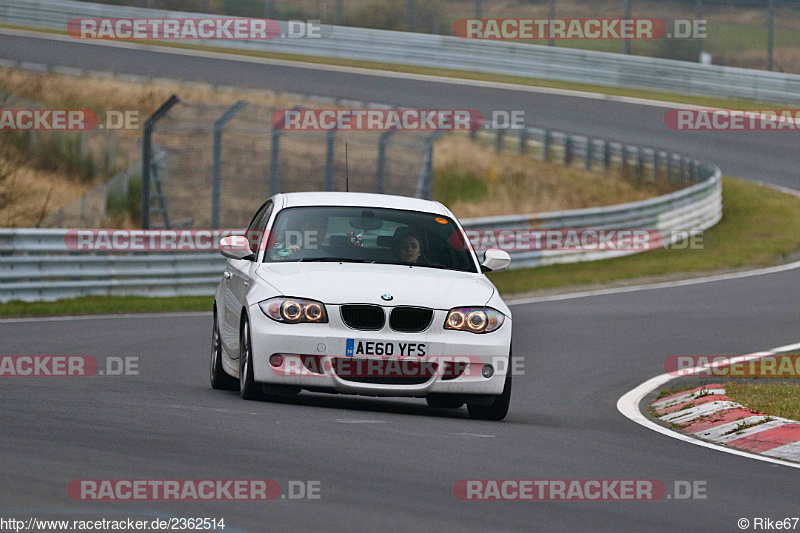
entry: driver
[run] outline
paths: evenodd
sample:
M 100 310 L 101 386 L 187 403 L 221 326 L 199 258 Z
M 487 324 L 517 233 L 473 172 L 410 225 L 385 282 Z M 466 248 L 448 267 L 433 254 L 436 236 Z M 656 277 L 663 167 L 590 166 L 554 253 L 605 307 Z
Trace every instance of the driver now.
M 404 233 L 396 237 L 394 252 L 397 260 L 403 263 L 417 263 L 422 252 L 421 240 L 415 233 Z

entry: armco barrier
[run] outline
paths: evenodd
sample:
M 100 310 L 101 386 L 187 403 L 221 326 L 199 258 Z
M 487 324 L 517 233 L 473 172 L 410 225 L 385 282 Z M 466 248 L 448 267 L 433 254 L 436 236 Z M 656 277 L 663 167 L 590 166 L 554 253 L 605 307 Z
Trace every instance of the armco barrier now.
M 68 230 L 20 229 L 1 229 L 0 234 L 0 303 L 13 300 L 32 301 L 50 301 L 87 295 L 142 295 L 153 296 L 210 295 L 219 281 L 225 264 L 224 258 L 217 253 L 199 252 L 147 253 L 86 253 L 70 251 L 65 241 Z M 714 225 L 722 217 L 721 178 L 719 168 L 702 165 L 703 181 L 674 193 L 643 201 L 607 207 L 518 216 L 506 216 L 466 220 L 462 222 L 466 229 L 498 229 L 633 228 L 669 231 L 700 231 Z M 616 251 L 582 251 L 539 250 L 512 252 L 512 268 L 531 267 L 550 264 L 601 259 L 631 253 Z
M 266 41 L 247 40 L 209 41 L 198 40 L 197 44 L 309 56 L 337 58 L 481 72 L 619 87 L 800 104 L 800 75 L 771 72 L 662 59 L 507 42 L 465 40 L 455 37 L 336 26 L 323 26 L 321 39 L 277 39 Z M 68 22 L 75 18 L 178 18 L 206 16 L 201 14 L 104 5 L 70 0 L 3 0 L 0 4 L 0 21 L 11 24 L 65 31 Z M 281 33 L 287 33 L 287 22 L 281 22 Z

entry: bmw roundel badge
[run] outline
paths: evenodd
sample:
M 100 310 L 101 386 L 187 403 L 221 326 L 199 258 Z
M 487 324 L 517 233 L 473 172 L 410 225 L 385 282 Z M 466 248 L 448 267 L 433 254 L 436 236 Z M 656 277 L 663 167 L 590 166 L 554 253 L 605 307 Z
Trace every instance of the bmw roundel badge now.
M 393 300 L 393 296 L 389 294 L 383 294 L 381 297 L 382 299 L 386 301 L 390 301 Z

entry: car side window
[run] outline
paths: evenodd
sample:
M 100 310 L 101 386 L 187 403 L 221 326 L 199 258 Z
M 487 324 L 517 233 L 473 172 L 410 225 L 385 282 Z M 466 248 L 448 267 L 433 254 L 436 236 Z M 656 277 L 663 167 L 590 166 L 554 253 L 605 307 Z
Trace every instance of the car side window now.
M 251 251 L 256 254 L 256 258 L 258 258 L 260 247 L 265 235 L 266 226 L 273 210 L 273 205 L 272 201 L 268 201 L 259 211 L 254 217 L 249 226 L 246 233 Z

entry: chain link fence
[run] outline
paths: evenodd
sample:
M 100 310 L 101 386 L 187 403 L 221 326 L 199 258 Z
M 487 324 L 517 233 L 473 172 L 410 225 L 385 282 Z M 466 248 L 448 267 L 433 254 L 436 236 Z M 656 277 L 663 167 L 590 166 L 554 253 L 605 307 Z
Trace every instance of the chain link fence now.
M 345 191 L 348 173 L 350 191 L 369 192 L 415 196 L 420 186 L 430 182 L 430 165 L 425 165 L 425 154 L 432 149 L 432 134 L 424 132 L 394 131 L 286 131 L 272 126 L 273 113 L 283 111 L 242 101 L 232 106 L 187 102 L 175 99 L 167 103 L 146 126 L 144 141 L 150 148 L 145 147 L 145 178 L 142 228 L 245 228 L 256 208 L 268 197 L 279 192 L 316 191 Z

